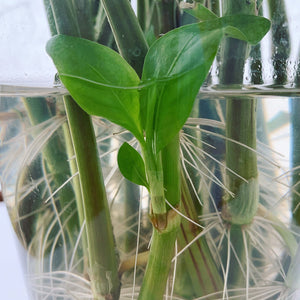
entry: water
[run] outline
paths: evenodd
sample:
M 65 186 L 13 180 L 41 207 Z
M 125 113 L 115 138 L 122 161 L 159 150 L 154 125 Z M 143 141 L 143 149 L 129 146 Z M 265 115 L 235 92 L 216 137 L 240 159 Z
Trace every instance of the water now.
M 62 98 L 68 92 L 61 88 L 40 88 L 1 86 L 0 91 L 0 179 L 3 193 L 15 232 L 26 251 L 24 258 L 26 270 L 35 299 L 40 299 L 52 292 L 51 299 L 72 299 L 71 293 L 81 299 L 91 299 L 91 290 L 85 256 L 83 232 L 78 222 L 80 217 L 76 208 L 76 190 L 78 175 L 71 166 L 74 156 L 68 152 L 68 129 Z M 251 152 L 256 153 L 259 173 L 259 200 L 262 206 L 252 223 L 243 229 L 252 248 L 247 255 L 248 264 L 243 267 L 248 279 L 248 288 L 242 283 L 240 297 L 244 299 L 246 291 L 250 296 L 272 285 L 283 288 L 273 293 L 278 296 L 286 286 L 279 267 L 287 262 L 282 258 L 291 256 L 296 247 L 293 241 L 298 241 L 298 228 L 291 225 L 292 213 L 292 198 L 297 199 L 297 179 L 293 178 L 297 171 L 297 145 L 297 136 L 300 131 L 297 114 L 291 110 L 300 106 L 300 89 L 273 89 L 266 87 L 250 87 L 241 91 L 214 88 L 203 88 L 196 101 L 190 118 L 185 125 L 181 138 L 184 167 L 188 183 L 194 187 L 190 191 L 195 201 L 200 200 L 204 206 L 203 214 L 199 216 L 205 226 L 213 228 L 205 235 L 214 254 L 218 248 L 218 255 L 213 255 L 226 272 L 229 252 L 234 265 L 234 254 L 227 250 L 226 233 L 229 227 L 220 222 L 219 217 L 223 196 L 228 188 L 225 154 L 226 103 L 228 98 L 238 101 L 257 101 L 257 149 Z M 124 141 L 133 142 L 130 134 L 102 119 L 93 117 L 94 125 L 114 228 L 117 248 L 122 262 L 136 253 L 137 237 L 139 241 L 139 252 L 146 252 L 151 234 L 151 225 L 148 218 L 149 199 L 146 191 L 124 181 L 117 168 L 117 151 Z M 144 268 L 142 264 L 135 273 L 131 271 L 123 274 L 122 298 L 131 297 L 133 276 L 136 275 L 136 296 Z M 226 289 L 230 297 L 236 295 L 237 290 L 230 290 L 238 284 L 230 281 Z M 280 230 L 269 224 L 288 224 Z M 176 295 L 182 295 L 178 284 Z M 180 269 L 177 270 L 177 278 L 181 278 Z M 62 202 L 66 194 L 69 202 Z M 240 149 L 245 149 L 244 145 L 239 145 Z M 194 141 L 199 138 L 203 143 Z M 272 212 L 272 218 L 266 216 Z

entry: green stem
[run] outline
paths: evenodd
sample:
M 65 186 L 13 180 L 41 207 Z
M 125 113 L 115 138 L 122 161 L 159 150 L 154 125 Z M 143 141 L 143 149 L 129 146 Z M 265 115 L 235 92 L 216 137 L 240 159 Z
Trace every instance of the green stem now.
M 164 184 L 165 196 L 166 198 L 173 207 L 178 206 L 180 202 L 181 185 L 180 178 L 180 145 L 179 134 L 177 134 L 171 142 L 163 149 L 162 154 L 162 162 L 164 178 L 163 180 Z
M 166 218 L 167 208 L 165 201 L 164 182 L 164 176 L 162 162 L 162 158 L 161 153 L 154 155 L 151 150 L 151 146 L 147 144 L 142 151 L 145 162 L 146 172 L 149 184 L 149 190 L 151 201 L 151 210 L 150 214 L 151 220 L 155 228 L 162 230 L 166 227 L 167 222 Z
M 171 261 L 174 255 L 175 242 L 180 223 L 180 217 L 176 212 L 165 204 L 165 197 L 173 207 L 178 208 L 180 201 L 180 173 L 179 150 L 179 136 L 177 135 L 156 158 L 149 150 L 145 157 L 144 155 L 147 166 L 147 172 L 149 180 L 152 212 L 153 234 L 149 258 L 140 293 L 139 299 L 162 299 L 166 286 L 168 276 L 171 265 Z
M 97 147 L 92 124 L 90 116 L 83 112 L 70 96 L 65 96 L 65 103 L 72 139 L 76 155 L 76 159 L 78 167 L 83 198 L 83 204 L 85 216 L 90 271 L 90 275 L 93 293 L 95 299 L 102 299 L 103 296 L 106 299 L 118 299 L 120 290 L 120 282 L 118 276 L 118 261 L 116 255 L 113 233 L 108 204 L 97 152 Z
M 257 211 L 259 198 L 258 195 L 258 182 L 257 159 L 255 151 L 256 147 L 256 99 L 251 98 L 241 99 L 238 97 L 226 98 L 226 141 L 226 151 L 225 158 L 227 167 L 243 177 L 242 179 L 227 171 L 227 176 L 229 188 L 233 195 L 227 194 L 223 196 L 222 215 L 223 219 L 231 224 L 228 237 L 230 237 L 230 244 L 235 250 L 235 256 L 231 258 L 228 274 L 228 281 L 232 288 L 238 287 L 245 284 L 244 278 L 242 274 L 242 269 L 246 268 L 247 260 L 247 254 L 250 250 L 245 247 L 248 243 L 248 238 L 244 230 L 243 226 L 251 223 Z M 248 46 L 246 42 L 230 38 L 225 40 L 222 46 L 221 59 L 223 63 L 220 72 L 220 83 L 228 88 L 239 87 L 243 84 L 243 80 L 244 66 L 248 50 Z M 246 14 L 256 14 L 256 0 L 251 0 L 247 1 L 241 0 L 223 0 L 223 15 Z M 225 260 L 229 257 L 229 253 L 225 252 Z
M 256 99 L 241 99 L 231 97 L 226 100 L 226 134 L 227 138 L 232 139 L 226 141 L 226 166 L 244 178 L 242 179 L 228 172 L 228 177 L 229 189 L 236 195 L 232 196 L 228 195 L 224 198 L 224 204 L 222 210 L 223 218 L 232 223 L 241 225 L 250 223 L 256 213 L 258 202 L 257 157 L 254 151 L 256 148 Z M 222 85 L 241 85 L 243 82 L 243 72 L 248 46 L 246 42 L 230 38 L 225 40 L 223 47 L 222 57 L 224 58 L 222 68 L 220 71 L 220 80 Z M 241 1 L 223 0 L 224 15 L 230 15 L 240 13 L 254 14 L 256 9 L 255 5 L 255 1 Z M 246 146 L 245 147 L 231 141 L 233 140 Z
M 280 1 L 268 0 L 268 4 L 269 8 L 271 22 L 272 24 L 271 28 L 272 38 L 272 58 L 274 69 L 274 73 L 273 77 L 275 85 L 284 85 L 287 80 L 287 65 L 290 52 L 290 39 L 288 27 L 288 20 L 286 14 L 285 1 Z
M 223 280 L 219 273 L 217 266 L 212 256 L 204 235 L 192 243 L 186 251 L 182 254 L 183 258 L 183 263 L 184 265 L 181 273 L 176 275 L 176 278 L 181 281 L 184 276 L 188 277 L 188 282 L 190 282 L 192 286 L 190 290 L 185 290 L 185 288 L 177 289 L 176 290 L 189 299 L 196 297 L 203 296 L 217 292 L 222 291 L 223 287 Z M 181 178 L 182 196 L 182 212 L 189 220 L 183 218 L 181 224 L 181 229 L 178 235 L 178 239 L 179 249 L 183 248 L 197 237 L 202 232 L 202 228 L 196 225 L 198 222 L 198 217 L 186 180 L 182 174 Z M 194 223 L 190 222 L 191 219 Z
M 92 290 L 95 299 L 118 299 L 120 291 L 120 281 L 118 275 L 118 262 L 115 249 L 114 238 L 106 194 L 99 161 L 94 130 L 90 116 L 83 111 L 69 95 L 64 98 L 65 107 L 68 120 L 78 168 L 83 202 L 79 207 L 83 207 L 86 225 L 86 235 L 88 247 L 85 250 L 89 259 L 90 275 Z M 80 36 L 81 34 L 79 25 L 71 1 L 50 0 L 51 7 L 57 30 L 58 33 L 74 36 Z
M 79 224 L 80 228 L 84 225 L 85 219 L 83 203 L 79 176 L 75 176 L 72 180 L 72 184 L 74 192 L 76 204 L 77 213 L 78 213 Z M 67 157 L 72 158 L 77 154 L 75 154 L 71 135 L 69 126 L 66 122 L 63 126 L 63 136 L 65 141 L 66 147 Z M 77 174 L 78 170 L 76 159 L 70 159 L 69 160 L 69 165 L 71 174 Z M 88 258 L 84 250 L 83 251 L 84 258 L 83 263 L 83 273 L 87 273 L 88 267 Z M 84 231 L 81 238 L 82 242 L 82 248 L 84 249 L 88 249 L 88 246 L 86 236 L 86 232 Z
M 300 121 L 299 115 L 300 107 L 300 102 L 299 98 L 294 98 L 290 100 L 291 116 L 291 120 L 292 124 L 291 128 L 292 142 L 292 168 L 296 168 L 300 166 L 300 157 L 299 153 L 300 145 L 300 135 L 299 137 Z M 293 221 L 296 225 L 300 225 L 300 186 L 299 181 L 300 183 L 299 169 L 295 169 L 293 172 L 292 183 L 293 188 L 292 199 L 292 207 Z
M 177 21 L 177 1 L 173 0 L 159 0 L 157 6 L 158 4 L 158 9 L 159 15 L 158 15 L 160 27 L 160 34 L 164 34 L 178 26 Z
M 47 167 L 49 169 L 49 173 L 53 174 L 53 179 L 56 190 L 66 182 L 70 175 L 70 171 L 67 154 L 66 156 L 64 147 L 58 135 L 51 138 L 45 145 L 42 150 L 43 156 L 46 161 Z M 39 98 L 25 98 L 24 103 L 30 120 L 33 126 L 39 124 L 51 118 L 52 116 L 46 100 L 43 98 L 37 97 Z M 58 197 L 61 209 L 68 206 L 70 207 L 61 215 L 62 223 L 66 220 L 71 213 L 77 208 L 73 205 L 69 205 L 70 200 L 75 195 L 71 185 L 69 184 L 58 192 L 59 197 Z M 76 213 L 69 222 L 67 227 L 69 232 L 78 231 L 79 230 L 77 217 Z M 72 236 L 68 237 L 72 240 Z
M 220 16 L 220 1 L 218 0 L 210 0 L 208 4 L 208 8 L 214 13 L 218 16 Z
M 291 125 L 292 143 L 291 147 L 292 157 L 292 168 L 296 168 L 300 166 L 300 155 L 299 151 L 300 143 L 300 120 L 299 116 L 300 106 L 300 97 L 290 99 L 291 120 L 292 126 Z M 292 209 L 293 223 L 300 226 L 300 183 L 299 185 L 300 179 L 300 173 L 298 168 L 293 171 L 292 184 L 293 188 L 292 199 Z M 298 58 L 298 63 L 295 81 L 295 87 L 300 88 L 300 52 Z
M 93 13 L 94 4 L 92 0 L 75 0 L 77 1 L 73 1 L 72 0 L 74 13 L 76 17 L 75 17 L 79 26 L 80 35 L 83 39 L 84 38 L 91 40 L 94 40 L 94 25 L 95 17 Z
M 72 2 L 72 0 L 60 1 L 62 0 L 49 0 L 48 6 L 49 5 L 50 7 L 52 12 L 53 20 L 49 20 L 50 28 L 54 27 L 55 25 L 57 33 L 61 34 L 65 34 L 73 36 L 80 37 L 81 35 L 79 26 L 74 9 Z M 48 10 L 48 7 L 45 8 Z
M 147 42 L 146 41 L 144 35 L 129 1 L 127 0 L 102 0 L 102 3 L 106 12 L 112 30 L 120 53 L 123 57 L 136 71 L 139 76 L 141 76 L 143 67 L 144 58 L 148 50 Z
M 246 98 L 248 99 L 236 99 L 232 98 L 227 100 L 226 133 L 226 137 L 230 139 L 226 141 L 226 161 L 227 167 L 235 172 L 244 178 L 244 180 L 228 172 L 229 189 L 235 196 L 228 195 L 224 198 L 225 202 L 222 213 L 223 218 L 232 223 L 241 225 L 251 223 L 254 216 L 255 216 L 258 204 L 258 183 L 257 158 L 256 154 L 252 149 L 256 149 L 256 99 Z M 232 140 L 242 143 L 244 146 L 231 141 Z
M 145 31 L 147 28 L 147 21 L 149 17 L 149 13 L 150 7 L 152 1 L 148 0 L 137 0 L 137 12 L 138 20 L 142 30 L 145 32 Z
M 139 296 L 138 300 L 158 300 L 162 299 L 166 288 L 166 284 L 169 274 L 170 267 L 172 259 L 174 255 L 174 247 L 177 236 L 178 229 L 180 224 L 180 217 L 174 210 L 169 210 L 167 217 L 167 227 L 163 231 L 159 231 L 154 228 L 153 232 L 151 248 L 147 265 L 145 274 Z

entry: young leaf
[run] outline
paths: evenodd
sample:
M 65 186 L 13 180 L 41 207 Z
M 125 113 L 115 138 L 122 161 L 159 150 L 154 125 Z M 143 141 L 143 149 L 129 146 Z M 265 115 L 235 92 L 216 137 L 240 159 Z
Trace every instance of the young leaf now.
M 207 75 L 216 54 L 223 33 L 220 28 L 215 28 L 215 24 L 208 24 L 204 21 L 203 23 L 187 25 L 171 31 L 162 37 L 153 44 L 145 58 L 142 81 L 145 85 L 141 92 L 141 114 L 144 128 L 148 139 L 153 139 L 154 147 L 156 152 L 160 151 L 164 146 L 168 144 L 175 135 L 181 129 L 189 115 L 195 99 L 200 87 Z
M 118 165 L 121 172 L 125 178 L 136 184 L 144 186 L 147 188 L 149 187 L 146 177 L 144 161 L 143 160 L 139 153 L 132 147 L 127 143 L 125 142 L 120 148 L 118 154 Z
M 184 26 L 171 31 L 158 40 L 151 46 L 145 59 L 142 79 L 143 87 L 141 93 L 141 114 L 143 125 L 147 138 L 151 140 L 155 151 L 158 152 L 170 142 L 173 137 L 177 134 L 184 124 L 188 117 L 199 89 L 206 77 L 216 54 L 223 35 L 241 39 L 251 43 L 255 43 L 261 39 L 268 30 L 270 25 L 269 21 L 263 18 L 249 15 L 245 16 L 240 16 L 236 15 Z
M 131 131 L 139 140 L 143 139 L 140 121 L 139 95 L 137 88 L 140 80 L 137 74 L 123 58 L 119 54 L 107 47 L 84 39 L 62 35 L 58 35 L 51 39 L 47 44 L 46 50 L 53 60 L 59 73 L 61 80 L 77 103 L 89 114 L 103 117 Z

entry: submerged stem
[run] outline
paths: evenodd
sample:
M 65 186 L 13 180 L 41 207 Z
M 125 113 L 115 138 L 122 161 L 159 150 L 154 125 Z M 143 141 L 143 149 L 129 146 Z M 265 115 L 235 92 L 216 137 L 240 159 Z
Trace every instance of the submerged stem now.
M 251 223 L 257 211 L 259 198 L 258 187 L 257 157 L 255 152 L 248 148 L 256 149 L 256 99 L 251 98 L 243 99 L 236 97 L 232 97 L 226 99 L 226 136 L 228 139 L 226 142 L 226 167 L 240 175 L 244 180 L 228 172 L 227 177 L 229 188 L 235 195 L 233 196 L 227 194 L 223 196 L 222 215 L 223 219 L 230 223 L 228 235 L 229 242 L 236 254 L 231 260 L 228 266 L 228 281 L 233 287 L 248 284 L 248 279 L 244 277 L 243 269 L 248 267 L 247 254 L 250 249 L 246 249 L 248 244 L 245 239 L 243 226 Z M 222 46 L 221 59 L 223 62 L 220 72 L 220 83 L 226 86 L 239 88 L 243 83 L 243 77 L 245 61 L 248 54 L 248 45 L 246 42 L 230 38 L 225 40 Z M 223 15 L 246 14 L 256 14 L 256 0 L 251 0 L 247 1 L 241 0 L 222 0 Z M 225 254 L 225 259 L 230 257 L 230 248 L 229 252 Z M 236 140 L 239 144 L 233 143 L 229 140 Z M 241 144 L 245 145 L 248 147 L 242 147 Z
M 151 300 L 155 299 L 158 300 L 162 299 L 166 288 L 166 284 L 169 273 L 171 262 L 174 255 L 174 247 L 181 218 L 174 210 L 170 210 L 167 215 L 167 227 L 163 231 L 159 231 L 154 228 L 153 232 L 152 241 L 149 257 L 145 274 L 139 296 L 138 300 Z
M 187 276 L 186 280 L 191 283 L 190 289 L 186 290 L 184 286 L 176 289 L 179 294 L 184 296 L 189 299 L 196 296 L 203 296 L 221 291 L 223 288 L 223 281 L 205 238 L 204 236 L 198 239 L 192 244 L 188 248 L 183 255 L 182 267 L 179 274 L 176 275 L 179 281 L 182 281 Z M 204 230 L 199 226 L 195 226 L 198 222 L 198 218 L 196 209 L 192 199 L 190 193 L 186 180 L 182 174 L 181 179 L 182 193 L 181 191 L 182 207 L 182 212 L 188 219 L 183 218 L 181 224 L 178 236 L 178 243 L 180 248 L 183 248 L 196 238 Z
M 237 196 L 232 198 L 229 194 L 224 198 L 223 213 L 223 218 L 234 224 L 249 224 L 252 220 L 256 212 L 258 204 L 258 183 L 257 158 L 255 152 L 239 145 L 228 140 L 226 143 L 226 166 L 249 182 L 243 182 L 241 178 L 238 178 L 230 173 L 226 174 L 230 190 Z M 234 98 L 232 97 L 226 101 L 226 135 L 229 139 L 238 141 L 240 143 L 244 144 L 252 149 L 256 149 L 256 99 L 249 98 L 245 99 Z M 246 42 L 230 38 L 224 41 L 223 48 L 222 57 L 224 57 L 224 62 L 220 71 L 220 80 L 223 85 L 239 85 L 243 84 L 243 72 L 248 46 Z M 223 0 L 224 15 L 230 15 L 238 13 L 254 14 L 256 10 L 255 1 L 241 1 Z
M 83 208 L 86 224 L 86 236 L 88 248 L 84 249 L 89 260 L 90 276 L 93 293 L 95 299 L 118 299 L 120 292 L 120 281 L 118 275 L 118 260 L 115 249 L 114 237 L 104 183 L 103 181 L 98 154 L 94 130 L 90 116 L 84 112 L 70 96 L 65 96 L 64 101 L 78 168 L 82 195 L 82 205 L 79 204 L 77 198 L 78 209 Z M 50 5 L 57 32 L 63 34 L 74 36 L 85 36 L 89 35 L 80 25 L 76 15 L 76 8 L 73 2 L 69 1 L 50 0 Z M 94 32 L 89 34 L 93 36 Z
M 83 203 L 86 225 L 86 234 L 87 238 L 90 275 L 93 292 L 95 299 L 101 299 L 103 296 L 108 299 L 118 299 L 120 290 L 120 283 L 118 275 L 118 260 L 116 256 L 115 245 L 108 204 L 97 152 L 97 147 L 93 127 L 90 116 L 83 112 L 70 96 L 65 96 L 65 103 L 72 139 L 76 155 L 76 159 L 78 167 L 83 198 Z

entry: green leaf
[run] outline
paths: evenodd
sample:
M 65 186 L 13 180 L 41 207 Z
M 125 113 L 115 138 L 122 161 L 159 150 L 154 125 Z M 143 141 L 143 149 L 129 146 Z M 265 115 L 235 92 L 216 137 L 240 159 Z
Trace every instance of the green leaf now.
M 270 22 L 263 18 L 249 15 L 243 16 L 236 15 L 212 20 L 194 24 L 186 25 L 171 31 L 159 39 L 151 46 L 145 59 L 142 77 L 141 92 L 141 114 L 143 125 L 147 139 L 153 143 L 153 147 L 156 153 L 163 149 L 179 131 L 182 127 L 187 119 L 193 106 L 194 100 L 200 88 L 208 73 L 216 54 L 221 40 L 224 35 L 244 40 L 249 42 L 254 43 L 261 39 L 268 30 Z
M 251 44 L 257 44 L 264 36 L 270 28 L 270 21 L 267 19 L 262 17 L 251 15 L 233 15 L 231 16 L 226 16 L 218 19 L 220 24 L 219 26 L 223 27 L 225 34 L 231 37 L 246 41 Z
M 89 114 L 103 117 L 129 130 L 141 141 L 143 137 L 140 122 L 140 115 L 139 94 L 137 88 L 140 80 L 137 74 L 123 58 L 119 54 L 107 47 L 84 39 L 62 35 L 58 35 L 51 39 L 47 44 L 46 50 L 53 60 L 63 83 L 77 103 Z
M 218 18 L 214 13 L 200 3 L 195 3 L 194 7 L 191 9 L 184 9 L 185 12 L 189 14 L 202 21 L 212 20 Z
M 145 59 L 142 80 L 144 86 L 141 92 L 141 114 L 147 139 L 152 140 L 155 151 L 158 152 L 171 141 L 172 138 L 177 134 L 184 124 L 190 113 L 196 96 L 202 83 L 205 79 L 217 52 L 219 44 L 223 34 L 222 30 L 213 26 L 212 31 L 209 26 L 214 24 L 199 23 L 183 26 L 168 33 L 155 42 L 147 54 Z
M 118 154 L 118 159 L 117 157 L 119 168 L 124 177 L 134 183 L 140 185 L 144 186 L 147 188 L 149 188 L 146 177 L 144 161 L 143 160 L 139 153 L 132 147 L 127 143 L 125 142 L 120 148 Z

